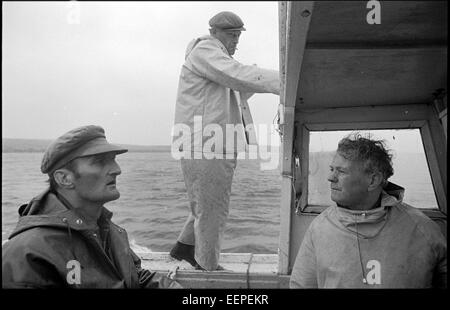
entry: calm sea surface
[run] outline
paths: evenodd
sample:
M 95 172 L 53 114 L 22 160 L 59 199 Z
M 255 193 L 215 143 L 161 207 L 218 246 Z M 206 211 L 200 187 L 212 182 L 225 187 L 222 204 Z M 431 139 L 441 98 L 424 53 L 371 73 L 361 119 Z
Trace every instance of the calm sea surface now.
M 114 213 L 113 221 L 127 230 L 134 247 L 143 247 L 156 251 L 170 251 L 189 213 L 189 205 L 179 161 L 172 159 L 171 154 L 162 152 L 140 153 L 129 152 L 116 157 L 123 173 L 118 177 L 117 186 L 121 194 L 120 199 L 106 204 L 107 208 Z M 230 212 L 222 248 L 222 252 L 276 253 L 278 248 L 279 222 L 279 208 L 281 193 L 281 177 L 278 170 L 261 171 L 258 160 L 239 160 L 234 179 L 230 204 Z M 2 241 L 6 239 L 15 226 L 18 218 L 17 207 L 27 202 L 46 188 L 46 177 L 39 170 L 42 153 L 2 153 Z
M 126 229 L 133 247 L 140 250 L 169 251 L 174 243 L 189 212 L 187 196 L 181 172 L 180 163 L 172 158 L 170 153 L 159 152 L 137 153 L 130 152 L 116 157 L 123 173 L 118 177 L 117 185 L 122 198 L 104 205 L 114 213 L 113 221 Z M 278 170 L 261 170 L 259 160 L 239 160 L 233 183 L 229 219 L 227 223 L 222 252 L 277 253 L 279 230 L 279 209 L 281 197 L 281 177 Z M 42 153 L 2 153 L 2 241 L 6 239 L 14 228 L 18 219 L 17 208 L 22 204 L 27 202 L 46 188 L 46 176 L 41 174 L 39 169 Z M 406 163 L 400 158 L 394 165 L 396 176 L 392 179 L 397 183 L 403 185 L 407 182 L 406 202 L 423 207 L 431 207 L 436 205 L 430 179 L 427 175 L 426 167 L 422 168 L 418 165 L 411 165 L 411 155 Z M 314 173 L 314 177 L 324 174 L 328 167 L 328 163 L 322 172 Z M 323 183 L 328 188 L 326 178 Z M 314 195 L 314 188 L 310 195 Z

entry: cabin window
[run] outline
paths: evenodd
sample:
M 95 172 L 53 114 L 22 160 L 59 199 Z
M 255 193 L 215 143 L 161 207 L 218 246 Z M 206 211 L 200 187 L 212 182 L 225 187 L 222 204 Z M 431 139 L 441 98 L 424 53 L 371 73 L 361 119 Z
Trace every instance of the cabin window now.
M 402 129 L 398 130 L 372 130 L 358 131 L 363 134 L 370 134 L 372 138 L 385 140 L 388 148 L 393 152 L 393 161 L 394 175 L 388 180 L 405 188 L 404 202 L 414 207 L 424 209 L 438 209 L 438 205 L 433 187 L 429 170 L 419 129 Z M 308 205 L 325 206 L 333 205 L 334 203 L 330 198 L 329 182 L 327 180 L 329 166 L 340 139 L 351 133 L 353 131 L 310 131 L 309 157 L 308 194 Z

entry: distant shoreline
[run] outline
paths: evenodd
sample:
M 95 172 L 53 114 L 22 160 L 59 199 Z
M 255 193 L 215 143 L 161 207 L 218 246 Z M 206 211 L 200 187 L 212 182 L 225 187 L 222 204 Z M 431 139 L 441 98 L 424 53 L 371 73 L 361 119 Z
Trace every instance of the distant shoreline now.
M 26 139 L 6 138 L 2 138 L 2 153 L 43 153 L 52 140 L 36 139 Z M 171 145 L 133 145 L 116 143 L 112 142 L 112 143 L 128 149 L 129 152 L 138 152 L 142 153 L 147 152 L 171 152 Z M 268 148 L 270 149 L 272 148 L 276 149 L 279 147 L 273 146 Z M 259 147 L 266 147 L 268 146 L 262 145 Z
M 36 139 L 26 139 L 6 138 L 2 138 L 2 153 L 44 153 L 49 144 L 53 141 L 52 140 Z M 121 146 L 125 148 L 130 152 L 142 153 L 149 152 L 171 152 L 171 145 L 133 145 L 116 143 L 112 142 L 114 144 Z M 281 147 L 277 146 L 273 146 L 259 145 L 264 149 L 268 147 L 267 151 L 268 150 L 275 149 L 281 151 Z M 310 153 L 326 153 L 333 152 L 335 151 L 314 151 Z M 401 152 L 403 155 L 408 154 L 424 154 L 422 153 Z
M 2 153 L 43 153 L 52 141 L 53 140 L 35 139 L 22 139 L 6 138 L 2 138 Z M 117 143 L 117 145 L 127 148 L 131 152 L 171 152 L 171 145 L 135 145 L 121 144 Z

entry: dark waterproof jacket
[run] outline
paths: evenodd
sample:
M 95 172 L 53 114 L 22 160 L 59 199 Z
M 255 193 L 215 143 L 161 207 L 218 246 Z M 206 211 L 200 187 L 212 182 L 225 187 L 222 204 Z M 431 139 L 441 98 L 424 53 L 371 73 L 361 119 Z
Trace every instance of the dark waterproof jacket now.
M 120 227 L 111 222 L 112 213 L 103 207 L 101 215 L 97 223 L 88 223 L 79 211 L 75 209 L 69 209 L 62 199 L 48 190 L 35 198 L 28 204 L 22 205 L 19 209 L 20 218 L 16 228 L 2 248 L 2 288 L 45 288 L 60 287 L 83 288 L 129 288 L 158 287 L 160 283 L 156 280 L 155 273 L 142 269 L 140 260 L 130 247 L 126 231 Z

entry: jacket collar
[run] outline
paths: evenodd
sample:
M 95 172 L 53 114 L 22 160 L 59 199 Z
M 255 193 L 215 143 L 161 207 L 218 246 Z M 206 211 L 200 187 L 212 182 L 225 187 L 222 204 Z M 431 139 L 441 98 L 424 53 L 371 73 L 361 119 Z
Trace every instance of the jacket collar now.
M 374 214 L 375 215 L 379 213 L 381 209 L 382 210 L 386 209 L 386 207 L 391 207 L 396 205 L 402 201 L 404 196 L 404 188 L 393 183 L 389 182 L 384 188 L 381 193 L 380 205 L 373 209 L 367 210 L 352 210 L 345 208 L 336 206 L 341 212 L 346 213 L 353 215 L 357 215 L 364 214 L 367 216 Z
M 398 204 L 402 201 L 404 190 L 404 188 L 389 182 L 388 184 L 381 193 L 380 206 L 370 210 L 350 210 L 342 207 L 334 206 L 334 210 L 336 213 L 339 223 L 344 226 L 344 228 L 352 232 L 358 230 L 363 237 L 369 238 L 376 235 L 384 228 L 390 209 Z
M 188 45 L 186 49 L 185 55 L 185 59 L 187 59 L 187 58 L 192 51 L 199 42 L 204 40 L 208 40 L 212 41 L 219 46 L 220 49 L 227 55 L 232 58 L 228 51 L 221 41 L 214 37 L 210 35 L 204 35 L 204 36 L 191 40 Z
M 10 238 L 22 232 L 35 227 L 51 227 L 59 229 L 70 229 L 78 231 L 93 230 L 97 229 L 97 223 L 87 221 L 78 210 L 72 208 L 68 208 L 61 200 L 58 196 L 48 189 L 47 188 L 44 192 L 34 198 L 27 204 L 20 207 L 19 212 L 20 217 L 16 227 L 9 237 Z M 109 222 L 112 217 L 113 213 L 108 210 L 104 207 L 102 207 L 102 212 L 99 219 L 99 222 Z

